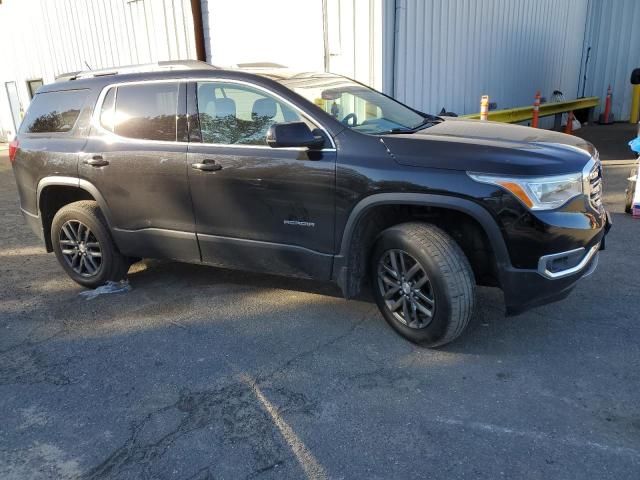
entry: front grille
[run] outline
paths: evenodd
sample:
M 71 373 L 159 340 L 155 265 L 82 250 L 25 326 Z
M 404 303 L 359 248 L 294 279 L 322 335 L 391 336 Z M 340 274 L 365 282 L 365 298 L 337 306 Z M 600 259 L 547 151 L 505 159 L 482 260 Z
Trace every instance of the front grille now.
M 589 173 L 588 177 L 589 195 L 589 199 L 591 203 L 594 207 L 598 209 L 602 208 L 602 198 L 603 194 L 602 189 L 602 168 L 601 163 L 597 157 L 596 161 L 594 166 Z

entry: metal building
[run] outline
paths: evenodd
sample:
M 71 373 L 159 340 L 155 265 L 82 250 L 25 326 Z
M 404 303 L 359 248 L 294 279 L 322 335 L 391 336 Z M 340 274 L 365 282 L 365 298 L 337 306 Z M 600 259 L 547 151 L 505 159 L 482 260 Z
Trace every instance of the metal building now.
M 3 0 L 0 4 L 0 43 L 5 46 L 0 71 L 0 137 L 12 137 L 33 94 L 40 84 L 53 82 L 56 76 L 67 72 L 165 60 L 195 58 L 194 30 L 189 0 Z
M 303 70 L 327 70 L 347 75 L 385 91 L 421 111 L 438 112 L 442 108 L 462 114 L 478 112 L 480 95 L 487 93 L 500 109 L 530 104 L 537 89 L 548 99 L 557 88 L 569 99 L 583 95 L 604 97 L 608 84 L 613 85 L 613 112 L 617 120 L 629 119 L 630 99 L 629 77 L 632 69 L 640 66 L 640 43 L 637 39 L 640 23 L 640 0 L 196 0 L 0 0 L 0 41 L 6 46 L 0 74 L 0 138 L 12 136 L 32 95 L 41 82 L 48 83 L 65 72 L 163 60 L 197 58 L 200 45 L 208 62 L 221 66 L 268 61 Z

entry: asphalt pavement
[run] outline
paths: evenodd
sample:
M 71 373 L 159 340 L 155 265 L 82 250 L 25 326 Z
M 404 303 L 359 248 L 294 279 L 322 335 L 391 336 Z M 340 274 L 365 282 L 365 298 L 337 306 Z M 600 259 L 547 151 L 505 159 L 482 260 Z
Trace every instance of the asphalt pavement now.
M 146 261 L 133 266 L 130 275 L 132 292 L 86 300 L 27 228 L 19 212 L 17 193 L 6 153 L 0 151 L 0 479 L 276 479 L 287 478 L 380 479 L 419 478 L 444 479 L 640 479 L 640 258 L 638 249 L 640 222 L 623 214 L 624 182 L 630 166 L 613 164 L 605 168 L 606 203 L 615 221 L 596 273 L 582 281 L 568 299 L 506 319 L 500 290 L 479 289 L 476 313 L 467 332 L 457 342 L 435 351 L 417 347 L 394 334 L 371 303 L 344 300 L 332 285 L 159 261 Z

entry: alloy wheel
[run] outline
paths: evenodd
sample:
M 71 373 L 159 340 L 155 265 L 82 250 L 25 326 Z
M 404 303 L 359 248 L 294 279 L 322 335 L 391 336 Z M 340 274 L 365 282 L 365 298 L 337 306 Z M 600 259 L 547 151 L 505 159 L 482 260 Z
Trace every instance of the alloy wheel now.
M 71 269 L 78 274 L 84 277 L 91 277 L 96 275 L 99 271 L 102 264 L 102 251 L 98 240 L 88 226 L 77 220 L 71 220 L 64 223 L 60 229 L 59 240 L 62 255 Z
M 435 310 L 435 300 L 431 283 L 424 269 L 417 260 L 405 251 L 397 249 L 385 251 L 379 260 L 377 271 L 378 287 L 386 306 L 397 320 L 408 327 L 416 329 L 424 328 L 431 323 Z

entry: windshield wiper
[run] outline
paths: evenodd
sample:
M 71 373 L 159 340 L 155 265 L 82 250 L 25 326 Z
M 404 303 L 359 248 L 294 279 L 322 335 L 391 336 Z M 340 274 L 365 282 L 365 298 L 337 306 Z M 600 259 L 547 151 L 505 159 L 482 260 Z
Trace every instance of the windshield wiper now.
M 389 130 L 383 131 L 377 133 L 378 135 L 391 134 L 412 133 L 413 133 L 413 129 L 407 128 L 408 127 L 403 127 L 399 128 L 397 127 Z
M 411 128 L 407 127 L 398 127 L 377 133 L 379 135 L 392 134 L 413 133 L 421 129 L 435 125 L 444 121 L 438 117 L 428 116 L 422 122 L 415 126 Z
M 411 133 L 419 130 L 423 128 L 432 126 L 442 122 L 443 120 L 437 117 L 428 116 L 423 122 L 410 129 Z

